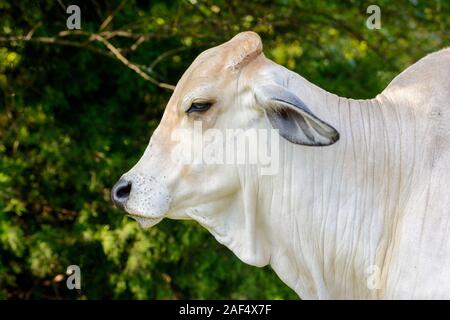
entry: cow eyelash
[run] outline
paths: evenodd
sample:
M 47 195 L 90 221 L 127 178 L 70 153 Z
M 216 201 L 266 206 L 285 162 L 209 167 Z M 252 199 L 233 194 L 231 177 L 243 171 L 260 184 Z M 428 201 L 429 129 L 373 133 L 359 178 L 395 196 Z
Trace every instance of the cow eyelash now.
M 200 113 L 205 112 L 212 106 L 212 103 L 210 102 L 193 102 L 189 108 L 186 112 L 187 114 L 191 113 L 196 112 Z

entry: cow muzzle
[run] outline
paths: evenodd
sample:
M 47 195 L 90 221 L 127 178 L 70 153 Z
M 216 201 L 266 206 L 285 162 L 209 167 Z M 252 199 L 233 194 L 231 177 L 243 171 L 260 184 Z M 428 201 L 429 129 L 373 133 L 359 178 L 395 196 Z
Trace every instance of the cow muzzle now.
M 112 188 L 111 195 L 112 202 L 119 208 L 125 211 L 130 217 L 134 219 L 144 228 L 148 228 L 160 222 L 165 216 L 169 209 L 171 200 L 170 193 L 167 188 L 165 183 L 160 178 L 137 171 L 132 171 L 124 175 Z

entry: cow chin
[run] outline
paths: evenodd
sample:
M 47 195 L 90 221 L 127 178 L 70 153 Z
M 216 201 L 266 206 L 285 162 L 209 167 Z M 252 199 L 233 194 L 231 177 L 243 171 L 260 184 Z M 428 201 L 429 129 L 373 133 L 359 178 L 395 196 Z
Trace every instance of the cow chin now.
M 159 218 L 150 218 L 138 216 L 132 216 L 130 217 L 137 221 L 141 228 L 146 229 L 148 229 L 154 226 L 160 222 L 162 221 L 163 217 Z
M 137 221 L 142 228 L 147 229 L 159 223 L 165 217 L 168 210 L 170 201 L 168 196 L 164 194 L 160 191 L 155 191 L 157 196 L 153 195 L 148 195 L 140 199 L 137 197 L 132 198 L 127 202 L 124 209 L 127 211 L 129 217 L 130 217 Z

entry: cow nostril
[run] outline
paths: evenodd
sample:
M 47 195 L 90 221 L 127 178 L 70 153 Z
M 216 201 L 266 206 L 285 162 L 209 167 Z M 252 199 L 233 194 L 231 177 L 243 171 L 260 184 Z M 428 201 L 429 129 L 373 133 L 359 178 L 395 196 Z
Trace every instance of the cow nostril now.
M 130 194 L 131 188 L 131 184 L 129 181 L 127 184 L 123 186 L 118 188 L 116 192 L 116 196 L 119 198 L 128 198 Z
M 125 204 L 128 199 L 130 195 L 132 183 L 129 181 L 125 181 L 127 180 L 120 179 L 114 186 L 111 192 L 111 198 L 115 205 L 120 208 L 124 209 Z

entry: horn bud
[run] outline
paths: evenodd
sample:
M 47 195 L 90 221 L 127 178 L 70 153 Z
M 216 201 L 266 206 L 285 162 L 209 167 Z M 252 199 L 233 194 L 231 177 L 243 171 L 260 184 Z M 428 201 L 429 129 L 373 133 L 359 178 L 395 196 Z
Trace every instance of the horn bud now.
M 235 48 L 232 53 L 231 61 L 227 68 L 236 69 L 241 68 L 248 63 L 254 59 L 262 53 L 262 42 L 260 37 L 257 33 L 250 31 L 246 31 L 238 34 L 228 41 L 228 44 L 233 46 Z

